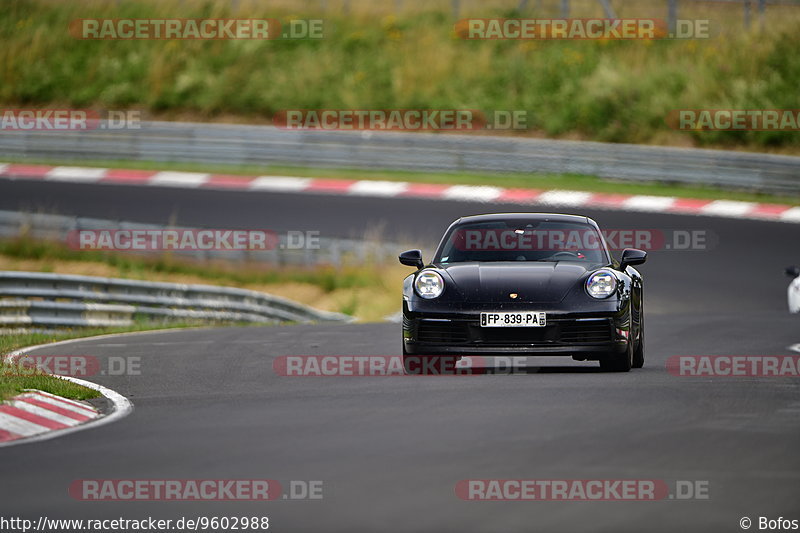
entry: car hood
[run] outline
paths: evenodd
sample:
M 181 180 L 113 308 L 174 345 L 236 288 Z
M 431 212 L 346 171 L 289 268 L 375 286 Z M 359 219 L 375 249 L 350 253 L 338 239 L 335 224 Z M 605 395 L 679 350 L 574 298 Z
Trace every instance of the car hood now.
M 486 262 L 456 263 L 441 265 L 440 269 L 445 272 L 455 285 L 460 293 L 468 300 L 486 302 L 560 302 L 585 276 L 589 270 L 594 270 L 598 265 L 563 262 Z M 517 298 L 512 299 L 510 294 L 518 294 Z

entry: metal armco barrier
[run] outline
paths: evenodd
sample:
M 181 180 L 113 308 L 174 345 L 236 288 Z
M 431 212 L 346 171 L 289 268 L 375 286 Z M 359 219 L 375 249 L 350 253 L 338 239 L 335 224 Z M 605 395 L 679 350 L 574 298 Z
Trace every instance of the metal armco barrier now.
M 143 122 L 140 129 L 43 132 L 0 131 L 0 155 L 69 161 L 82 159 L 166 161 L 239 165 L 287 164 L 300 166 L 437 171 L 532 172 L 569 173 L 628 180 L 708 185 L 780 193 L 800 194 L 800 157 L 728 151 L 575 141 L 422 133 L 285 130 L 267 126 L 158 122 Z
M 205 285 L 193 285 L 83 276 L 14 271 L 0 271 L 0 327 L 46 326 L 51 327 L 96 327 L 127 326 L 137 321 L 154 322 L 209 323 L 348 322 L 352 318 L 344 314 L 322 311 L 285 299 L 251 290 Z
M 311 266 L 325 264 L 339 266 L 350 261 L 360 263 L 368 262 L 383 263 L 396 261 L 398 252 L 405 248 L 401 244 L 323 237 L 318 237 L 318 246 L 313 247 L 305 246 L 294 248 L 287 242 L 287 234 L 282 232 L 279 236 L 279 246 L 270 250 L 177 250 L 169 253 L 176 256 L 204 261 L 209 259 L 236 262 L 254 262 L 275 265 L 294 265 Z M 35 239 L 52 240 L 65 243 L 69 232 L 77 230 L 143 230 L 194 229 L 198 228 L 167 227 L 158 225 L 80 217 L 42 214 L 0 210 L 0 238 L 11 238 L 26 236 Z M 166 252 L 135 251 L 139 254 L 159 255 Z

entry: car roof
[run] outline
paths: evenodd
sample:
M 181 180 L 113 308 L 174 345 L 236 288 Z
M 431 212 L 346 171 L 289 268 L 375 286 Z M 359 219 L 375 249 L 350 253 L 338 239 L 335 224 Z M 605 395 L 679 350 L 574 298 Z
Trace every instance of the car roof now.
M 512 212 L 508 213 L 493 213 L 461 217 L 452 224 L 481 222 L 500 221 L 508 219 L 537 221 L 552 221 L 575 222 L 587 223 L 592 225 L 597 226 L 595 221 L 585 216 L 577 215 L 549 213 Z

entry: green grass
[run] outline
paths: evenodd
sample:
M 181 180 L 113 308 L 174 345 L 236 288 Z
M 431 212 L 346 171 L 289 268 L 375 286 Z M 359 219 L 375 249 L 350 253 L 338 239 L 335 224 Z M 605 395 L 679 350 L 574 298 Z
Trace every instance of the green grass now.
M 34 161 L 24 158 L 0 157 L 0 162 L 34 164 L 73 165 L 148 170 L 192 171 L 246 176 L 273 175 L 351 179 L 365 179 L 447 184 L 484 185 L 514 188 L 559 189 L 618 194 L 635 194 L 706 199 L 718 199 L 800 205 L 800 196 L 783 196 L 747 191 L 728 190 L 712 187 L 678 185 L 674 184 L 633 182 L 605 179 L 593 176 L 562 174 L 529 173 L 501 174 L 470 172 L 447 173 L 443 172 L 434 173 L 407 171 L 316 168 L 271 165 L 265 166 L 250 165 L 236 166 L 217 164 L 199 164 L 175 162 L 128 161 L 112 160 L 58 160 L 38 159 Z
M 46 374 L 38 370 L 27 368 L 21 368 L 0 361 L 0 401 L 6 400 L 28 389 L 36 389 L 74 400 L 85 400 L 101 396 L 97 391 L 75 384 L 59 377 Z M 71 330 L 49 333 L 9 333 L 0 335 L 0 360 L 9 353 L 15 350 L 30 346 L 65 340 L 105 334 L 156 329 L 155 327 L 141 324 L 137 324 L 130 327 Z M 157 326 L 162 330 L 166 327 L 186 327 L 183 325 Z
M 29 389 L 36 389 L 70 399 L 77 400 L 85 400 L 95 398 L 100 396 L 99 392 L 76 384 L 64 379 L 28 369 L 19 369 L 14 366 L 6 364 L 0 364 L 0 402 L 5 401 Z
M 23 233 L 17 237 L 0 240 L 0 270 L 46 272 L 65 274 L 110 277 L 185 284 L 205 284 L 238 287 L 277 295 L 315 308 L 346 313 L 359 320 L 380 321 L 395 308 L 399 297 L 399 283 L 406 274 L 406 268 L 393 261 L 389 263 L 343 256 L 340 265 L 320 265 L 304 267 L 266 265 L 262 263 L 241 263 L 222 260 L 199 260 L 162 253 L 157 255 L 139 255 L 122 252 L 77 251 L 58 241 L 34 239 Z
M 466 41 L 456 37 L 453 24 L 459 17 L 514 17 L 516 1 L 461 2 L 464 7 L 457 17 L 451 11 L 451 2 L 402 2 L 407 6 L 392 14 L 396 2 L 351 2 L 347 13 L 337 1 L 323 2 L 329 10 L 320 12 L 320 1 L 172 0 L 57 2 L 45 0 L 5 0 L 0 18 L 0 71 L 0 105 L 7 107 L 37 106 L 109 109 L 140 109 L 150 116 L 268 123 L 277 111 L 289 109 L 436 109 L 529 110 L 531 132 L 552 137 L 580 138 L 600 141 L 709 146 L 797 153 L 800 149 L 798 132 L 681 132 L 670 129 L 664 119 L 672 109 L 794 109 L 800 77 L 800 9 L 795 6 L 768 6 L 765 32 L 743 30 L 740 4 L 681 3 L 681 18 L 711 18 L 719 31 L 717 36 L 706 40 L 610 41 Z M 272 41 L 236 40 L 152 40 L 106 41 L 75 40 L 67 31 L 70 21 L 79 18 L 198 18 L 203 17 L 325 18 L 327 36 L 320 40 Z M 664 0 L 614 3 L 620 17 L 666 17 Z M 530 2 L 526 17 L 558 17 L 558 1 Z M 598 2 L 572 1 L 573 17 L 600 16 Z
M 119 277 L 135 279 L 150 279 L 150 274 L 181 275 L 196 276 L 212 284 L 240 286 L 245 285 L 284 283 L 306 283 L 320 287 L 326 292 L 351 288 L 373 286 L 377 265 L 359 265 L 337 267 L 326 265 L 304 268 L 293 266 L 266 269 L 260 264 L 243 265 L 221 261 L 203 262 L 179 258 L 166 253 L 155 256 L 140 256 L 133 254 L 115 253 L 87 250 L 74 250 L 59 242 L 33 239 L 23 235 L 16 238 L 0 240 L 0 255 L 16 259 L 28 259 L 42 261 L 46 264 L 54 264 L 61 261 L 100 262 L 117 269 Z M 50 270 L 45 266 L 42 271 Z

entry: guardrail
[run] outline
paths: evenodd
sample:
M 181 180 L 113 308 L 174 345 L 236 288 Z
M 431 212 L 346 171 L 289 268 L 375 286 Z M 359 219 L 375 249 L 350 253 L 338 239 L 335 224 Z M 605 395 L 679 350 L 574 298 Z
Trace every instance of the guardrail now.
M 264 263 L 275 266 L 292 265 L 310 266 L 324 264 L 339 266 L 348 262 L 361 263 L 370 262 L 379 263 L 396 262 L 398 251 L 404 249 L 401 244 L 324 237 L 319 236 L 317 245 L 295 248 L 287 242 L 287 233 L 281 233 L 276 248 L 269 250 L 178 250 L 168 252 L 173 255 L 202 261 L 217 260 Z M 141 230 L 196 229 L 191 228 L 89 218 L 0 210 L 0 237 L 12 238 L 24 235 L 35 239 L 52 240 L 65 243 L 70 232 L 80 230 Z M 135 251 L 141 255 L 156 255 L 166 253 L 158 251 Z
M 322 311 L 279 297 L 250 290 L 206 285 L 194 285 L 84 276 L 14 271 L 0 271 L 0 326 L 95 327 L 128 326 L 137 321 L 155 322 L 208 323 L 349 322 L 352 318 L 344 314 Z
M 158 122 L 142 122 L 141 129 L 69 131 L 0 131 L 0 155 L 59 160 L 136 160 L 247 165 L 281 164 L 322 167 L 440 171 L 537 172 L 584 174 L 616 179 L 710 185 L 741 189 L 800 194 L 800 157 L 715 150 L 521 138 L 418 133 L 285 130 L 267 126 Z

